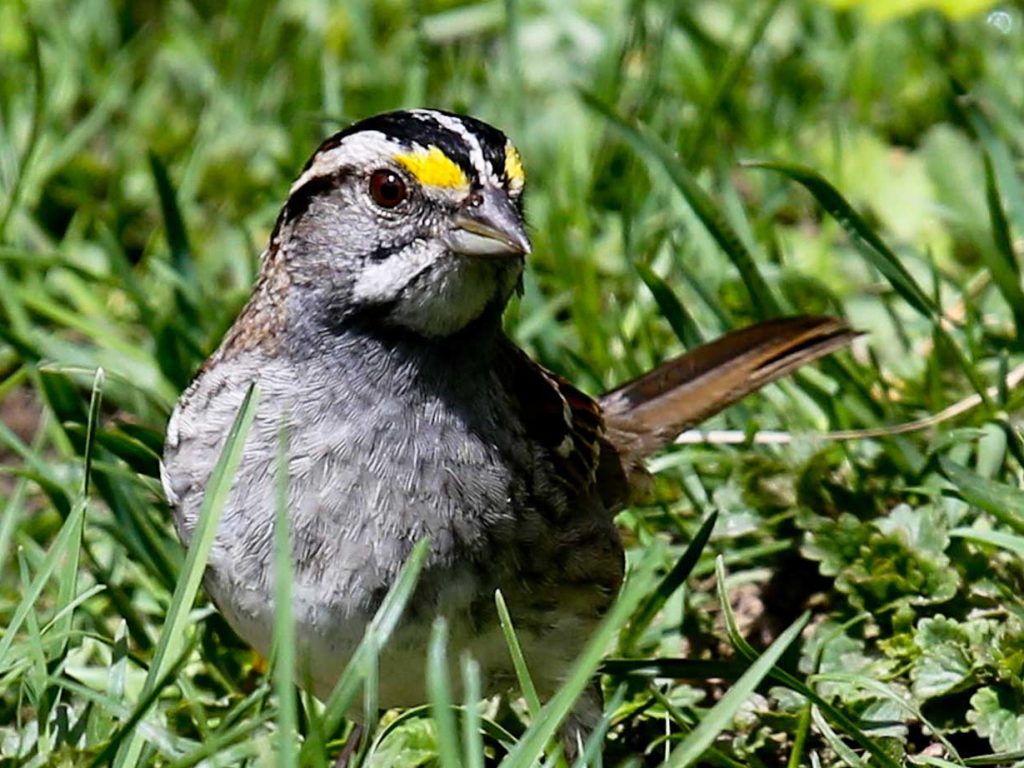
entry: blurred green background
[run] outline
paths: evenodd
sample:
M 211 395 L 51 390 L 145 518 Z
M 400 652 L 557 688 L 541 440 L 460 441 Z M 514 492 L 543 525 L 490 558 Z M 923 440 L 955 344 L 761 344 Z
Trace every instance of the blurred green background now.
M 204 603 L 196 607 L 192 649 L 150 702 L 138 698 L 183 560 L 155 477 L 164 424 L 179 393 L 245 302 L 265 242 L 293 177 L 322 138 L 355 119 L 397 107 L 431 106 L 467 112 L 502 127 L 520 148 L 527 171 L 527 212 L 534 245 L 522 296 L 509 308 L 508 331 L 539 360 L 594 394 L 725 330 L 777 313 L 838 313 L 868 334 L 852 351 L 772 388 L 713 421 L 733 442 L 696 442 L 657 458 L 654 497 L 619 517 L 632 562 L 667 574 L 710 511 L 720 518 L 686 588 L 658 591 L 619 627 L 615 659 L 678 658 L 723 667 L 657 667 L 651 678 L 608 667 L 606 761 L 657 765 L 707 718 L 732 671 L 746 669 L 741 644 L 722 622 L 732 605 L 743 637 L 762 649 L 807 607 L 813 620 L 781 664 L 836 711 L 767 680 L 717 720 L 714 744 L 699 760 L 715 765 L 958 765 L 987 754 L 990 765 L 1024 760 L 1024 501 L 1019 418 L 1024 302 L 1019 263 L 1024 247 L 1024 6 L 1019 2 L 814 2 L 810 0 L 506 0 L 502 2 L 204 2 L 0 0 L 0 627 L 0 765 L 102 765 L 134 738 L 147 765 L 278 765 L 279 702 L 257 662 Z M 432 765 L 442 752 L 430 717 L 410 717 L 357 756 L 368 765 Z M 507 705 L 486 714 L 520 745 L 535 719 Z M 94 371 L 106 370 L 94 444 L 86 449 Z M 730 575 L 720 603 L 711 578 L 718 553 Z M 497 764 L 511 746 L 490 734 L 485 760 Z M 317 707 L 305 701 L 297 729 L 308 739 Z M 782 445 L 758 443 L 756 431 L 769 429 Z M 89 453 L 92 489 L 83 495 Z

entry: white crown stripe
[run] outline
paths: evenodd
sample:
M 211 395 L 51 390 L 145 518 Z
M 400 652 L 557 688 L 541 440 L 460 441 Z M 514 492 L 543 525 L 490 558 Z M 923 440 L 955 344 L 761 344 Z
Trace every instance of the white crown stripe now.
M 431 119 L 439 126 L 459 136 L 464 142 L 469 150 L 470 161 L 481 180 L 486 180 L 494 186 L 500 186 L 501 182 L 485 159 L 483 149 L 479 139 L 467 126 L 464 121 L 457 117 L 432 110 L 415 110 L 414 113 L 426 119 Z
M 312 179 L 329 175 L 346 166 L 362 164 L 366 157 L 379 156 L 385 157 L 402 150 L 402 146 L 382 132 L 374 130 L 366 130 L 346 136 L 338 145 L 317 155 L 308 169 L 299 176 L 292 185 L 289 194 L 293 194 Z

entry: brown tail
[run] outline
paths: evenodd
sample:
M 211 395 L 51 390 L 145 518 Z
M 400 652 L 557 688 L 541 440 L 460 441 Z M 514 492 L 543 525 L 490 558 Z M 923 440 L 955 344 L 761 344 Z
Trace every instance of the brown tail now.
M 686 429 L 696 425 L 756 390 L 801 366 L 849 344 L 858 334 L 843 321 L 832 317 L 798 316 L 773 319 L 731 332 L 665 363 L 650 372 L 599 397 L 609 435 L 627 465 L 631 465 L 665 445 Z

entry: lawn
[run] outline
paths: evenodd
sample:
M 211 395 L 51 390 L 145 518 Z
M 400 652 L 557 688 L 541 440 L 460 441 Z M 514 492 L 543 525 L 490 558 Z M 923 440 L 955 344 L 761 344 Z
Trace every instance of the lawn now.
M 330 766 L 352 735 L 341 713 L 365 707 L 368 720 L 353 766 L 559 765 L 556 727 L 590 677 L 600 670 L 606 711 L 580 765 L 855 766 L 1024 765 L 1024 445 L 1020 425 L 1024 314 L 1024 3 L 820 2 L 813 0 L 583 0 L 187 2 L 3 0 L 0 12 L 0 766 Z M 425 655 L 434 706 L 405 712 L 376 712 L 373 658 L 411 590 L 417 558 L 329 703 L 295 692 L 287 664 L 289 628 L 281 623 L 279 653 L 264 661 L 237 639 L 199 589 L 201 559 L 178 544 L 157 475 L 164 429 L 175 400 L 242 307 L 289 184 L 322 138 L 352 121 L 391 108 L 426 105 L 466 112 L 503 127 L 521 151 L 528 179 L 526 207 L 533 245 L 523 289 L 506 314 L 508 332 L 541 363 L 596 395 L 721 332 L 778 314 L 837 313 L 865 333 L 851 348 L 743 401 L 651 461 L 652 492 L 618 516 L 631 570 L 623 593 L 554 700 L 475 701 L 473 663 L 448 680 L 442 631 Z

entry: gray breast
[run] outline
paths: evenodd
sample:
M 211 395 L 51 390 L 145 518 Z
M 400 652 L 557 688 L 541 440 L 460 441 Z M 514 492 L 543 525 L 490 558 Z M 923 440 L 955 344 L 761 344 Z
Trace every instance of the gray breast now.
M 431 569 L 486 567 L 495 579 L 522 559 L 520 552 L 546 537 L 548 520 L 561 516 L 555 507 L 566 505 L 565 495 L 535 447 L 526 438 L 511 399 L 491 367 L 479 359 L 469 366 L 419 353 L 400 355 L 386 345 L 350 342 L 334 345 L 329 354 L 303 359 L 267 358 L 258 350 L 247 351 L 208 369 L 183 398 L 169 432 L 164 471 L 169 498 L 177 498 L 178 527 L 186 541 L 194 527 L 206 479 L 250 380 L 258 380 L 261 396 L 257 414 L 219 531 L 211 563 L 216 579 L 251 589 L 268 586 L 272 568 L 272 536 L 278 448 L 282 427 L 287 431 L 289 447 L 289 499 L 297 588 L 315 590 L 321 601 L 335 603 L 343 613 L 371 611 L 390 584 L 415 542 L 427 536 L 431 543 Z

